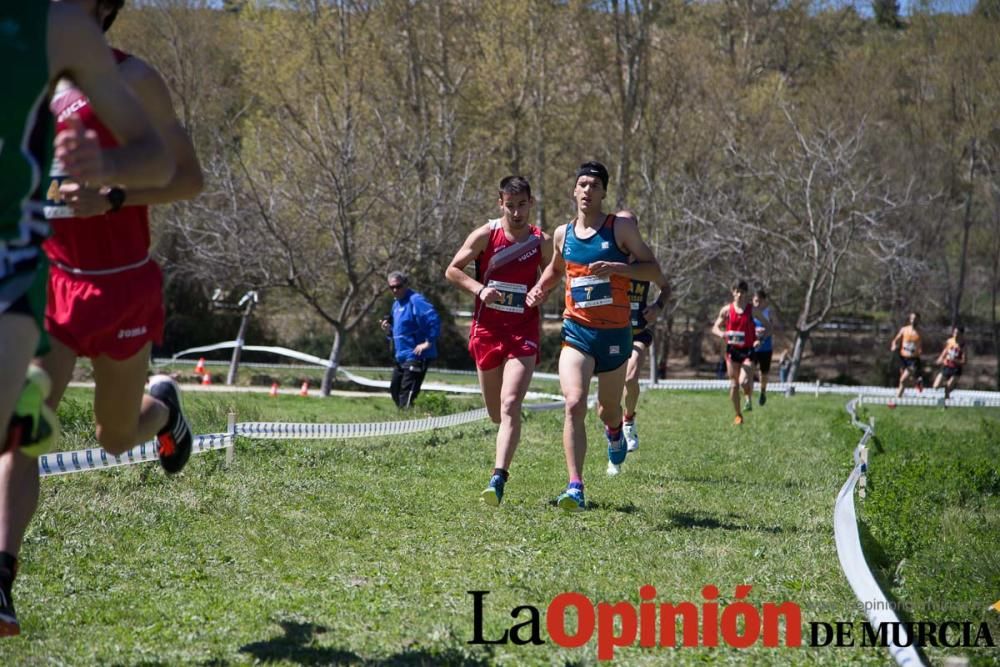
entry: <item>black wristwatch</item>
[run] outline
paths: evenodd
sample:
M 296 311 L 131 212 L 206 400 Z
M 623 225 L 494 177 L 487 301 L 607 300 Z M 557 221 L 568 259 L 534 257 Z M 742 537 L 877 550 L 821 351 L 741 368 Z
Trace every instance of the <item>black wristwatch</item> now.
M 113 187 L 108 190 L 105 196 L 111 207 L 109 212 L 115 212 L 120 210 L 124 205 L 126 198 L 126 193 L 124 189 L 117 187 Z

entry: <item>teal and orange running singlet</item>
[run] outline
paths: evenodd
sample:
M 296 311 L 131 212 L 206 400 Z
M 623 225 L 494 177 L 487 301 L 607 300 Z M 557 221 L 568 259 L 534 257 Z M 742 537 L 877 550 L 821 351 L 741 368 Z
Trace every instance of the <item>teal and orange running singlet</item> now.
M 585 326 L 596 329 L 631 327 L 629 291 L 630 278 L 620 275 L 601 277 L 592 274 L 588 267 L 590 263 L 601 261 L 628 263 L 628 254 L 620 249 L 615 241 L 614 228 L 615 216 L 609 213 L 604 223 L 593 236 L 582 240 L 576 235 L 574 222 L 568 222 L 562 252 L 566 265 L 565 317 Z

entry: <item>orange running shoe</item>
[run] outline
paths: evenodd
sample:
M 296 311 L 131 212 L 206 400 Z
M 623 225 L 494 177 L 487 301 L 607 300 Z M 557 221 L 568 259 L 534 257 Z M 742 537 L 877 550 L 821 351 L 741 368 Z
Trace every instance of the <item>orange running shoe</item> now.
M 736 415 L 734 422 L 735 425 L 742 425 L 744 420 L 742 415 Z

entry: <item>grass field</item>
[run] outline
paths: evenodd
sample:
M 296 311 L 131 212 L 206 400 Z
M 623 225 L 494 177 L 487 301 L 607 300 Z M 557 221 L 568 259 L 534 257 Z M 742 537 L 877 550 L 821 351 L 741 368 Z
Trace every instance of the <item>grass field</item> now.
M 486 422 L 436 432 L 370 440 L 238 441 L 234 464 L 226 470 L 222 452 L 196 456 L 181 476 L 167 479 L 154 464 L 42 480 L 42 507 L 29 532 L 15 596 L 24 634 L 0 643 L 0 665 L 241 665 L 598 665 L 595 640 L 575 649 L 558 648 L 541 629 L 546 644 L 473 646 L 473 601 L 467 590 L 491 591 L 484 599 L 483 636 L 490 640 L 528 616 L 510 617 L 519 604 L 543 609 L 561 592 L 576 591 L 595 601 L 638 603 L 640 586 L 655 585 L 657 602 L 703 602 L 702 586 L 718 586 L 720 607 L 733 600 L 736 585 L 751 584 L 750 603 L 793 601 L 801 606 L 803 622 L 862 621 L 861 612 L 839 568 L 832 535 L 832 501 L 850 470 L 850 453 L 860 434 L 849 425 L 842 397 L 773 397 L 766 407 L 753 410 L 744 428 L 734 428 L 723 394 L 654 392 L 644 394 L 639 413 L 641 444 L 618 478 L 606 478 L 596 416 L 591 415 L 587 489 L 590 511 L 566 516 L 552 504 L 566 482 L 561 446 L 561 412 L 529 413 L 502 507 L 490 511 L 477 501 L 492 463 L 494 428 Z M 943 619 L 937 603 L 966 620 L 988 619 L 986 607 L 1000 597 L 997 462 L 1000 458 L 1000 414 L 986 410 L 875 410 L 879 425 L 868 500 L 858 506 L 869 560 L 887 578 L 887 592 L 910 605 L 913 619 Z M 187 401 L 196 433 L 223 431 L 226 412 L 235 407 L 240 421 L 381 421 L 400 417 L 387 398 L 325 399 L 189 393 Z M 750 648 L 627 648 L 616 651 L 614 664 L 887 664 L 888 652 L 873 648 L 766 648 L 758 644 Z M 77 389 L 61 407 L 69 447 L 90 446 L 89 393 Z M 428 397 L 418 416 L 474 407 L 477 400 Z M 972 652 L 973 664 L 997 664 L 997 649 Z M 927 651 L 935 661 L 948 653 Z

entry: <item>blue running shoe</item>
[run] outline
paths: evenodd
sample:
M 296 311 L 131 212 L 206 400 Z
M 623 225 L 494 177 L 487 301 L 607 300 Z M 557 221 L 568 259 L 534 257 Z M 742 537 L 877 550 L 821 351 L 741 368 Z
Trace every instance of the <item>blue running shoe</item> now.
M 505 481 L 502 475 L 498 474 L 494 474 L 491 478 L 488 486 L 485 490 L 481 492 L 480 496 L 483 502 L 490 506 L 499 506 L 503 497 Z
M 562 510 L 573 512 L 583 511 L 585 508 L 585 500 L 583 488 L 572 484 L 557 498 L 557 504 Z
M 628 452 L 626 440 L 623 433 L 619 433 L 618 439 L 613 441 L 608 436 L 608 459 L 610 463 L 617 466 L 623 463 Z

